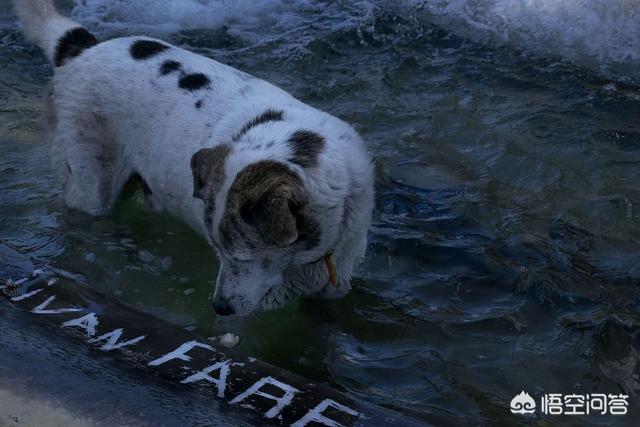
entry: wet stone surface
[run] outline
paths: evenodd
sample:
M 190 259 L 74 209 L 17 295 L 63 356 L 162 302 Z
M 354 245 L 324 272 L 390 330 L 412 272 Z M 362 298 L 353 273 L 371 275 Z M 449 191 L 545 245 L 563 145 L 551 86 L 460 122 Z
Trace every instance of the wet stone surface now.
M 213 342 L 184 329 L 177 328 L 159 319 L 132 309 L 115 300 L 102 295 L 86 285 L 39 270 L 21 279 L 7 282 L 0 289 L 0 294 L 13 305 L 30 313 L 31 325 L 27 324 L 27 328 L 44 326 L 55 333 L 85 344 L 96 351 L 96 355 L 116 359 L 130 368 L 138 370 L 151 377 L 158 377 L 174 383 L 195 388 L 242 411 L 250 411 L 251 415 L 264 417 L 261 423 L 302 426 L 309 424 L 320 425 L 332 425 L 337 422 L 346 426 L 368 425 L 411 426 L 420 424 L 391 413 L 356 401 L 325 386 L 321 386 L 295 375 L 229 349 L 226 345 L 217 346 Z M 4 247 L 2 260 L 15 261 L 21 258 Z M 16 267 L 5 266 L 1 272 L 15 271 Z M 30 264 L 25 261 L 18 264 L 23 267 Z

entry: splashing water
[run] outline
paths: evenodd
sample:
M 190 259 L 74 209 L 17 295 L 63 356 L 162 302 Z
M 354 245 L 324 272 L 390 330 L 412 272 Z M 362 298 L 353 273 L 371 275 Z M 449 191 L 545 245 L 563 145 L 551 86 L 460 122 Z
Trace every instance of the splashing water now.
M 438 0 L 420 2 L 420 6 L 434 22 L 451 29 L 461 35 L 479 41 L 488 41 L 506 44 L 541 55 L 556 56 L 596 70 L 606 75 L 614 75 L 622 79 L 637 80 L 640 76 L 640 2 L 633 0 Z
M 340 14 L 333 22 L 335 27 L 364 25 L 376 13 L 392 11 L 401 16 L 415 17 L 419 20 L 416 25 L 435 24 L 460 36 L 482 43 L 505 45 L 533 54 L 559 58 L 593 70 L 607 77 L 633 83 L 640 82 L 640 2 L 633 0 L 405 0 L 398 1 L 382 0 L 375 1 L 347 0 L 340 2 L 329 2 L 321 0 L 266 0 L 262 1 L 234 0 L 78 0 L 73 14 L 76 19 L 111 35 L 126 33 L 159 34 L 198 29 L 214 29 L 230 25 L 234 32 L 259 37 L 267 33 L 276 34 L 288 31 L 309 22 L 310 18 Z

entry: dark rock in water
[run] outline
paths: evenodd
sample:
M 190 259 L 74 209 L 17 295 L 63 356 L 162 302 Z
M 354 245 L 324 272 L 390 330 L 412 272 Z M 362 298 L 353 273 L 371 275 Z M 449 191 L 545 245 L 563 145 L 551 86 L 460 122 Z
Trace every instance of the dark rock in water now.
M 26 272 L 30 272 L 34 270 L 34 267 L 30 260 L 3 243 L 0 242 L 0 278 L 4 278 L 7 279 L 13 277 L 20 277 Z
M 637 322 L 621 318 L 620 316 L 614 315 L 610 315 L 597 324 L 593 333 L 594 346 L 599 354 L 603 357 L 609 360 L 619 360 L 627 357 L 630 351 L 635 348 L 636 352 L 640 355 L 640 342 L 638 332 L 638 326 Z

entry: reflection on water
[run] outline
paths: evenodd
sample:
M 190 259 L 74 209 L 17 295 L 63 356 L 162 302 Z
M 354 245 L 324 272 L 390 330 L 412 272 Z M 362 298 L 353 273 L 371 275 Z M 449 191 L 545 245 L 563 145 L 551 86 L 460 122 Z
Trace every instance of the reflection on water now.
M 514 395 L 525 389 L 535 397 L 545 393 L 624 392 L 633 395 L 631 408 L 638 404 L 638 334 L 640 290 L 640 89 L 552 59 L 536 57 L 482 43 L 390 9 L 367 7 L 366 2 L 304 2 L 285 13 L 279 1 L 265 16 L 274 27 L 238 23 L 232 13 L 211 29 L 163 29 L 166 38 L 275 82 L 304 100 L 354 123 L 375 155 L 378 169 L 377 203 L 368 252 L 350 296 L 336 302 L 309 300 L 292 303 L 284 309 L 239 320 L 215 319 L 209 300 L 218 265 L 212 250 L 189 229 L 167 215 L 145 212 L 138 194 L 121 202 L 109 218 L 92 219 L 62 210 L 38 120 L 42 110 L 41 94 L 50 70 L 38 52 L 22 43 L 8 11 L 0 15 L 0 74 L 0 237 L 3 243 L 38 259 L 84 275 L 95 287 L 133 305 L 208 336 L 231 331 L 241 335 L 241 350 L 374 402 L 438 424 L 485 421 L 515 422 L 507 408 Z M 104 35 L 127 32 L 130 21 L 115 27 L 101 24 L 118 21 L 118 10 L 76 10 Z M 611 419 L 571 419 L 576 424 L 611 424 Z

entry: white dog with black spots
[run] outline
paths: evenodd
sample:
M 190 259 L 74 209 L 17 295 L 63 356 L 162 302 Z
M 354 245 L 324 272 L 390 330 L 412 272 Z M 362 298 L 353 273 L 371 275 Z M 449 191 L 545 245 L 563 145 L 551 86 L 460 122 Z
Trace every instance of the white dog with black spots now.
M 108 214 L 126 184 L 132 179 L 141 180 L 147 202 L 154 209 L 165 210 L 184 220 L 215 247 L 221 262 L 212 304 L 219 315 L 246 314 L 256 310 L 280 307 L 290 298 L 299 296 L 342 297 L 350 290 L 353 270 L 364 255 L 373 206 L 373 165 L 360 137 L 347 123 L 305 104 L 271 84 L 213 60 L 148 37 L 124 37 L 101 42 L 80 25 L 58 14 L 51 0 L 15 0 L 15 6 L 28 39 L 40 46 L 55 67 L 48 103 L 48 135 L 53 148 L 55 168 L 62 175 L 64 203 L 69 207 L 94 215 Z

